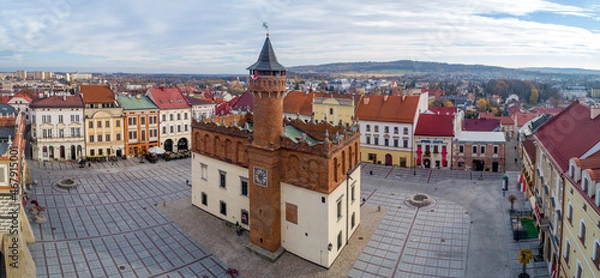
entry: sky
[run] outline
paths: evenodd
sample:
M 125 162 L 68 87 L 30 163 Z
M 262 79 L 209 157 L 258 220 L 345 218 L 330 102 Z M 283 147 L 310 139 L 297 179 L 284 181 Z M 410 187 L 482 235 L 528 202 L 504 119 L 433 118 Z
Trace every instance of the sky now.
M 158 1 L 150 0 L 50 0 L 28 1 L 0 0 L 0 70 L 11 71 L 19 69 L 63 71 L 215 74 L 241 74 L 256 60 L 265 38 L 264 22 L 268 22 L 270 38 L 280 63 L 286 66 L 313 65 L 338 62 L 411 60 L 467 64 L 480 64 L 514 68 L 525 67 L 552 67 L 600 69 L 600 3 L 596 0 L 569 1 L 565 0 L 373 0 L 369 1 L 349 0 L 227 0 L 223 1 L 183 0 Z

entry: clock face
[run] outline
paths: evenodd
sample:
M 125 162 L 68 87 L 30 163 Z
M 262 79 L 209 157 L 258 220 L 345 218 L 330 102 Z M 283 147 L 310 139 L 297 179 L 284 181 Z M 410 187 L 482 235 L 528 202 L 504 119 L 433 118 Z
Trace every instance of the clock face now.
M 267 170 L 258 167 L 254 167 L 254 183 L 258 185 L 267 186 Z

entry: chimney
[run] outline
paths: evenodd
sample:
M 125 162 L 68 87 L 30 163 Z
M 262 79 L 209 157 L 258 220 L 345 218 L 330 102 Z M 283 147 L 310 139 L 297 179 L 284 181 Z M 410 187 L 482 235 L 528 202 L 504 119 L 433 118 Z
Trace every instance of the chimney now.
M 590 107 L 590 117 L 592 120 L 599 116 L 600 114 L 600 104 L 595 104 L 595 105 Z

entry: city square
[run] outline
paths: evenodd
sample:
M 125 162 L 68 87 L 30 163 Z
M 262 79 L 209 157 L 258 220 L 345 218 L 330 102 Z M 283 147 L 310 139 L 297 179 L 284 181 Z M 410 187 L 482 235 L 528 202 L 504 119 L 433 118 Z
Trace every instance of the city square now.
M 504 277 L 519 274 L 521 266 L 516 260 L 520 247 L 537 248 L 537 240 L 513 241 L 511 233 L 508 212 L 510 205 L 501 192 L 502 173 L 480 176 L 463 171 L 401 168 L 369 164 L 361 164 L 362 180 L 363 217 L 376 219 L 372 221 L 363 219 L 360 229 L 331 268 L 327 270 L 290 254 L 285 254 L 275 263 L 267 262 L 244 249 L 249 239 L 246 231 L 240 238 L 217 218 L 192 206 L 189 200 L 190 188 L 187 183 L 190 171 L 189 159 L 166 162 L 161 160 L 157 164 L 141 163 L 137 158 L 114 162 L 93 163 L 81 169 L 76 163 L 51 162 L 47 163 L 30 162 L 32 176 L 36 183 L 29 196 L 46 208 L 47 224 L 32 224 L 37 241 L 30 246 L 39 277 L 204 277 L 228 277 L 236 272 L 245 277 L 265 277 L 269 275 L 295 277 Z M 407 200 L 413 193 L 425 193 L 432 197 L 432 205 L 418 208 L 410 205 Z M 544 277 L 546 265 L 533 262 L 527 268 L 537 277 Z M 72 189 L 56 187 L 56 181 L 70 178 L 78 185 Z M 518 172 L 508 172 L 509 180 L 516 180 Z M 515 187 L 511 186 L 508 192 L 520 196 Z M 188 218 L 198 214 L 200 218 Z

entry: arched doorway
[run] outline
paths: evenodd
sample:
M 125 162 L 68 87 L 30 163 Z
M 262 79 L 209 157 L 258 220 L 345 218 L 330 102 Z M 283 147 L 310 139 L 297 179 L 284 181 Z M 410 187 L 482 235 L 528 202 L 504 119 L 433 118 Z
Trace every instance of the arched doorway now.
M 71 152 L 70 150 L 71 155 L 70 159 L 73 160 L 77 159 L 76 158 L 76 147 L 73 145 L 71 145 Z
M 392 155 L 390 154 L 386 154 L 385 157 L 385 165 L 392 165 L 393 161 L 392 163 Z
M 165 151 L 173 152 L 173 141 L 171 139 L 167 139 L 164 143 L 164 147 Z
M 423 162 L 424 168 L 431 168 L 431 160 L 429 159 L 424 159 Z
M 65 153 L 65 147 L 61 145 L 59 148 L 59 153 L 60 159 L 64 160 L 66 158 Z
M 177 145 L 178 151 L 183 151 L 188 150 L 188 140 L 185 138 L 181 138 L 180 140 L 179 138 Z M 225 150 L 228 151 L 230 150 Z

